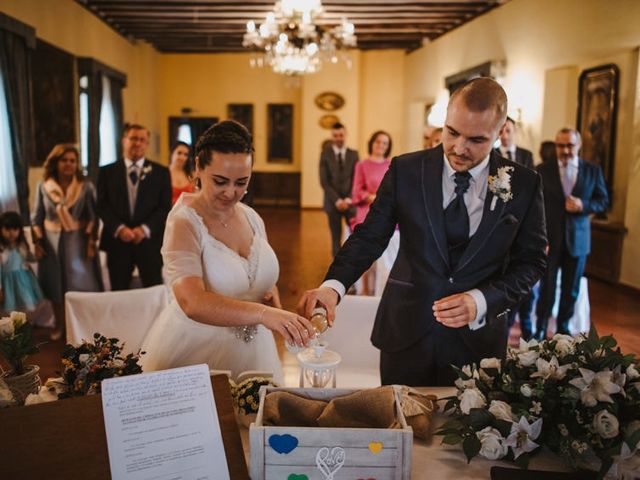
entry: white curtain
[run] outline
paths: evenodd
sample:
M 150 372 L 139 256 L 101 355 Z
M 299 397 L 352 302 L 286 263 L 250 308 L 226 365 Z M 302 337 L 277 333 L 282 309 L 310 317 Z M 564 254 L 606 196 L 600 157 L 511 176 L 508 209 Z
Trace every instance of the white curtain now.
M 4 81 L 0 71 L 0 212 L 12 210 L 19 211 L 17 196 L 17 187 L 15 178 L 9 121 L 9 117 L 8 113 L 4 87 Z
M 87 169 L 89 165 L 89 101 L 88 94 L 84 92 L 79 94 L 80 128 L 80 147 L 81 161 L 84 168 Z
M 102 99 L 100 117 L 100 156 L 99 165 L 101 166 L 115 162 L 118 155 L 116 151 L 117 140 L 116 123 L 115 114 L 113 108 L 111 96 L 111 83 L 109 79 L 106 75 L 102 75 Z

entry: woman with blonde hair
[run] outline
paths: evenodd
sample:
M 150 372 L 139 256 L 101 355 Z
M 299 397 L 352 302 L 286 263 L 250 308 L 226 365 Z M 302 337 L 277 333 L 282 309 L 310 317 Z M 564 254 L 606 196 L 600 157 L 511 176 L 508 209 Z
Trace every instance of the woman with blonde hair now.
M 35 210 L 32 216 L 33 235 L 36 257 L 39 261 L 38 272 L 40 283 L 45 294 L 53 303 L 59 330 L 52 333 L 52 339 L 60 338 L 64 324 L 64 294 L 68 291 L 103 291 L 96 248 L 96 230 L 95 188 L 89 180 L 85 179 L 79 159 L 79 151 L 74 144 L 58 144 L 51 151 L 44 164 L 44 180 L 38 184 L 36 193 Z

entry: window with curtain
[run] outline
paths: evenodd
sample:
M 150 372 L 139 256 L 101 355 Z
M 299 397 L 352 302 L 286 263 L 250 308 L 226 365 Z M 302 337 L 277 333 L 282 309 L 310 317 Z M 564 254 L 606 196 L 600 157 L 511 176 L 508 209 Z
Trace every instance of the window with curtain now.
M 79 83 L 79 109 L 80 131 L 80 150 L 81 160 L 85 173 L 88 169 L 89 165 L 89 105 L 88 82 L 88 76 L 81 76 Z
M 12 210 L 17 211 L 19 210 L 17 198 L 17 188 L 13 163 L 13 151 L 11 145 L 11 136 L 9 118 L 5 93 L 4 82 L 2 73 L 0 70 L 0 160 L 0 193 L 0 212 Z
M 126 76 L 119 72 L 91 58 L 78 58 L 79 88 L 80 137 L 82 161 L 87 170 L 89 178 L 95 181 L 98 173 L 99 167 L 116 161 L 120 154 L 120 138 L 123 127 L 123 119 L 122 90 L 126 85 Z
M 104 73 L 102 76 L 102 99 L 100 117 L 100 154 L 99 165 L 102 166 L 115 162 L 119 155 L 117 149 L 119 135 L 118 128 L 118 123 L 116 119 L 111 91 L 111 81 Z

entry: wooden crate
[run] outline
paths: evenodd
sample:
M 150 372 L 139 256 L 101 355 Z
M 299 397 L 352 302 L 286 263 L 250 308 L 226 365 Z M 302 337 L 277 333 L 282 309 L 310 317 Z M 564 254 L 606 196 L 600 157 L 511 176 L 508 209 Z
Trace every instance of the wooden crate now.
M 319 480 L 332 479 L 360 479 L 393 480 L 410 479 L 413 431 L 407 424 L 400 407 L 399 394 L 396 390 L 396 413 L 401 429 L 324 428 L 262 426 L 264 398 L 267 394 L 276 391 L 287 391 L 314 399 L 327 401 L 357 391 L 350 389 L 302 389 L 262 387 L 260 394 L 260 405 L 256 420 L 250 427 L 250 467 L 252 480 L 271 479 Z M 343 462 L 334 462 L 339 455 L 343 455 Z M 319 466 L 317 456 L 322 460 Z

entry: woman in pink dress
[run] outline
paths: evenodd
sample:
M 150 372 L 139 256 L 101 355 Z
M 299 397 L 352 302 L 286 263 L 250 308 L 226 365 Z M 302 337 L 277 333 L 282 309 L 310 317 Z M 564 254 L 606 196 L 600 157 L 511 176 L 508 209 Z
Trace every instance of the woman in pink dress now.
M 369 158 L 356 163 L 352 192 L 352 200 L 356 208 L 356 214 L 351 220 L 351 231 L 366 218 L 370 206 L 376 198 L 376 194 L 382 180 L 390 165 L 390 156 L 392 145 L 391 137 L 386 131 L 378 130 L 370 138 L 368 144 Z M 367 295 L 373 294 L 375 283 L 375 264 L 362 276 L 362 294 Z
M 170 156 L 170 164 L 169 168 L 170 172 L 172 187 L 172 205 L 175 204 L 182 193 L 192 193 L 196 190 L 192 175 L 193 165 L 191 157 L 191 147 L 186 143 L 179 141 L 172 148 Z

